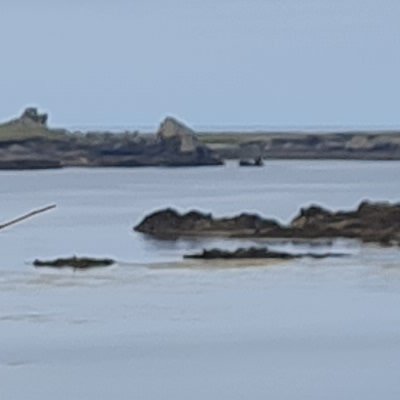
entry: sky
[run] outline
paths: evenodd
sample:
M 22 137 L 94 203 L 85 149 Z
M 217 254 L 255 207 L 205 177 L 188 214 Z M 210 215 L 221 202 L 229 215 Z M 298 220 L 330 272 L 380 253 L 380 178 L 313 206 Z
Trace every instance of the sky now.
M 25 106 L 36 106 L 49 113 L 51 126 L 155 126 L 167 115 L 178 117 L 193 126 L 350 127 L 400 127 L 400 0 L 95 0 L 0 0 L 0 121 L 18 114 Z

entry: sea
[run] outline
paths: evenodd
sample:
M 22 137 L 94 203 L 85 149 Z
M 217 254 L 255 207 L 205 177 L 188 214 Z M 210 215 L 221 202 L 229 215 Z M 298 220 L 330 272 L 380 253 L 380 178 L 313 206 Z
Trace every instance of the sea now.
M 234 161 L 220 167 L 71 169 L 36 171 L 0 171 L 0 223 L 54 202 L 57 206 L 54 210 L 0 231 L 0 400 L 139 399 L 230 399 L 302 399 L 306 400 L 361 399 L 400 399 L 400 250 L 342 240 L 309 243 L 260 240 L 206 239 L 156 240 L 135 232 L 132 228 L 151 212 L 168 207 L 181 211 L 198 210 L 218 216 L 232 216 L 243 212 L 256 213 L 286 223 L 299 213 L 300 208 L 315 204 L 334 210 L 354 210 L 362 200 L 400 202 L 400 161 L 290 161 L 267 161 L 263 168 L 240 168 Z M 183 255 L 212 247 L 231 249 L 250 245 L 296 252 L 339 252 L 348 255 L 342 258 L 304 259 L 283 262 L 259 261 L 223 262 L 184 261 Z M 111 257 L 118 261 L 113 267 L 83 271 L 33 268 L 33 260 L 74 256 Z

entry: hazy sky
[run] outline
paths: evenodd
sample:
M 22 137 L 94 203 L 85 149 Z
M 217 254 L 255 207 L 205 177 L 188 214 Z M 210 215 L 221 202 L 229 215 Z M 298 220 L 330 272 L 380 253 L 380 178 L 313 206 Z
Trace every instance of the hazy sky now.
M 332 126 L 400 126 L 400 0 L 78 0 L 0 0 L 0 119 L 5 119 L 19 111 L 26 105 L 36 105 L 50 113 L 52 125 L 154 125 L 167 114 L 175 115 L 195 126 L 209 125 Z

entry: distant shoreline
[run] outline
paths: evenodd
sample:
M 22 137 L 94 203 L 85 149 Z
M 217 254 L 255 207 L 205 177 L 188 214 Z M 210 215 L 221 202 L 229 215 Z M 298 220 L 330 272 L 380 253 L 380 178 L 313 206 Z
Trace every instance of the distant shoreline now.
M 160 125 L 156 133 L 141 133 L 137 131 L 114 132 L 100 131 L 85 132 L 51 128 L 47 126 L 48 115 L 39 113 L 36 108 L 27 108 L 20 117 L 0 125 L 0 169 L 45 169 L 69 167 L 140 167 L 153 166 L 170 167 L 222 165 L 224 160 L 240 160 L 242 165 L 250 166 L 263 164 L 255 161 L 264 159 L 313 160 L 400 160 L 400 130 L 338 131 L 333 132 L 275 131 L 230 131 L 214 132 L 196 131 L 172 117 L 166 118 Z
M 200 135 L 217 134 L 266 134 L 329 134 L 400 134 L 400 126 L 394 125 L 376 125 L 356 126 L 336 125 L 338 126 L 320 125 L 299 126 L 259 125 L 230 125 L 192 125 L 192 129 Z M 132 133 L 136 132 L 142 134 L 155 134 L 158 128 L 157 125 L 147 124 L 115 124 L 111 125 L 85 124 L 80 125 L 62 124 L 57 124 L 54 126 L 72 133 L 86 133 L 93 132 L 114 133 L 118 134 L 127 132 Z
M 211 133 L 199 133 L 198 137 L 202 142 L 215 151 L 224 159 L 241 159 L 249 146 L 258 147 L 264 159 L 291 159 L 344 160 L 348 159 L 363 160 L 400 160 L 400 131 L 370 131 L 368 132 L 345 132 L 323 133 L 283 132 L 255 132 L 239 133 L 235 132 Z

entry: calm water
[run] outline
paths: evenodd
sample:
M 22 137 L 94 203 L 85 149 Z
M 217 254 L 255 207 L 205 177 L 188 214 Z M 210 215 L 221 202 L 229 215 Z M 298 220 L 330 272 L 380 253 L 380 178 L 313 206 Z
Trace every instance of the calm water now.
M 233 164 L 218 168 L 150 169 L 104 169 L 0 173 L 1 220 L 6 220 L 36 207 L 55 202 L 59 206 L 56 210 L 1 232 L 2 256 L 0 267 L 0 399 L 71 399 L 128 398 L 151 399 L 165 398 L 186 399 L 220 398 L 225 399 L 294 399 L 379 398 L 398 399 L 400 394 L 400 250 L 361 246 L 355 242 L 337 241 L 332 248 L 348 252 L 352 257 L 333 260 L 305 260 L 271 265 L 175 264 L 185 252 L 198 250 L 210 244 L 234 248 L 240 242 L 227 240 L 158 242 L 132 232 L 132 227 L 151 211 L 168 206 L 183 210 L 198 209 L 224 216 L 251 210 L 288 222 L 302 206 L 316 203 L 335 209 L 352 209 L 363 199 L 400 201 L 400 162 L 324 162 L 272 161 L 261 169 L 239 169 Z M 74 254 L 112 257 L 120 261 L 119 265 L 106 270 L 83 273 L 68 271 L 34 270 L 29 263 L 37 257 L 46 258 Z M 294 246 L 274 243 L 277 248 Z

